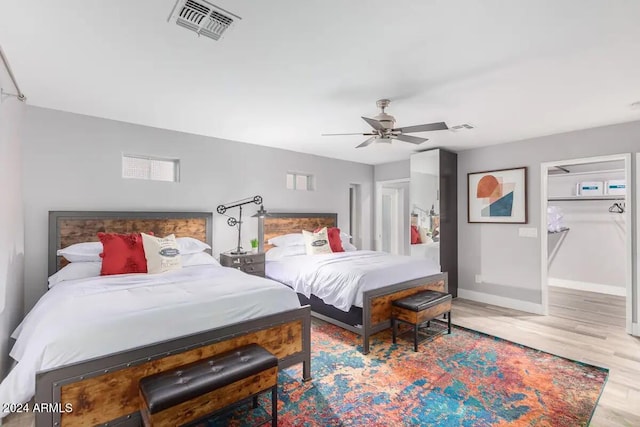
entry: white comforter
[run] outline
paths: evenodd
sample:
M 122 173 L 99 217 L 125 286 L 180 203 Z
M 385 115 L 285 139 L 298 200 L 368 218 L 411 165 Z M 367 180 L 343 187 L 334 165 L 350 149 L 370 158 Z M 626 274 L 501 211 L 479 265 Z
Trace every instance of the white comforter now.
M 43 296 L 12 335 L 17 340 L 10 354 L 18 363 L 0 385 L 0 403 L 25 403 L 35 394 L 35 378 L 36 372 L 148 344 L 299 307 L 297 295 L 289 288 L 273 281 L 249 275 L 233 269 L 207 265 L 187 268 L 158 275 L 132 274 L 81 279 L 60 283 Z
M 292 256 L 266 262 L 266 276 L 292 287 L 295 291 L 308 297 L 312 294 L 320 298 L 326 303 L 348 312 L 351 306 L 363 307 L 363 292 L 401 282 L 432 275 L 440 272 L 440 266 L 432 260 L 405 256 L 396 256 L 383 252 L 362 250 L 318 255 L 304 255 Z

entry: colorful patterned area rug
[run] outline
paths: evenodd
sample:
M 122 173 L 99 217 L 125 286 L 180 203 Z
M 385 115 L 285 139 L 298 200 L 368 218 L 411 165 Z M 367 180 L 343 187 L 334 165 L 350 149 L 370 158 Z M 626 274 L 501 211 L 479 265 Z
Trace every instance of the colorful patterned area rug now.
M 390 332 L 375 335 L 369 355 L 360 354 L 359 336 L 332 325 L 314 320 L 312 328 L 312 382 L 302 382 L 300 368 L 293 368 L 282 371 L 279 377 L 278 426 L 536 426 L 571 427 L 588 425 L 607 378 L 608 370 L 573 361 L 470 330 L 454 327 L 451 335 L 443 335 L 428 343 L 421 344 L 419 353 L 414 353 L 412 343 L 399 339 L 396 345 L 391 344 Z M 251 411 L 250 405 L 244 405 L 231 414 L 199 425 L 204 426 L 231 425 L 253 425 L 268 416 L 271 406 L 269 392 L 260 398 L 261 407 Z

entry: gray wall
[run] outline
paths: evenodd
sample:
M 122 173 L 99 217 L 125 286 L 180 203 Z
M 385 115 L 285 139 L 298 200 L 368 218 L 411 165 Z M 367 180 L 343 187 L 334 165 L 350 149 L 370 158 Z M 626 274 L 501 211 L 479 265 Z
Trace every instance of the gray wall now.
M 46 288 L 47 262 L 47 216 L 49 210 L 159 210 L 214 211 L 217 205 L 258 194 L 263 196 L 265 208 L 272 211 L 338 212 L 339 227 L 348 230 L 349 198 L 349 184 L 361 184 L 362 248 L 370 248 L 373 166 L 342 161 L 254 145 L 234 142 L 34 107 L 27 107 L 23 140 L 24 154 L 25 254 L 25 309 L 30 309 Z M 121 156 L 123 152 L 181 159 L 180 183 L 121 179 Z M 226 218 L 214 213 L 214 253 L 235 248 L 236 230 L 226 225 Z M 285 177 L 287 170 L 315 175 L 315 192 L 285 190 Z M 257 235 L 257 220 L 249 217 L 243 227 L 243 247 L 250 247 L 249 240 Z M 251 216 L 257 208 L 250 205 L 243 213 Z
M 9 367 L 9 361 L 10 335 L 22 317 L 24 279 L 23 281 L 24 263 L 24 232 L 21 175 L 21 142 L 20 135 L 22 116 L 25 108 L 25 104 L 11 97 L 0 102 L 0 199 L 2 200 L 0 212 L 0 378 L 3 378 Z M 8 77 L 2 67 L 0 71 L 0 86 L 11 93 Z
M 375 165 L 374 168 L 374 181 L 381 181 L 410 178 L 410 159 L 405 160 Z
M 604 155 L 636 152 L 640 150 L 640 121 L 620 124 L 583 130 L 458 152 L 458 200 L 460 209 L 458 233 L 459 260 L 459 289 L 474 291 L 541 305 L 540 212 L 540 163 Z M 467 173 L 515 167 L 528 166 L 528 224 L 523 225 L 509 224 L 468 224 L 467 219 Z M 374 176 L 376 181 L 405 178 L 410 176 L 409 160 L 375 165 Z M 517 237 L 519 227 L 534 227 L 538 229 L 538 238 Z M 638 289 L 637 278 L 634 276 L 634 305 L 637 298 Z M 482 283 L 475 283 L 475 275 L 480 275 Z M 634 306 L 634 322 L 637 318 L 638 309 Z
M 458 152 L 459 189 L 458 196 L 462 214 L 459 220 L 459 289 L 471 290 L 536 303 L 541 303 L 540 242 L 540 166 L 541 162 L 614 154 L 636 152 L 640 147 L 640 121 L 590 129 Z M 538 227 L 538 238 L 528 238 L 518 237 L 518 228 L 523 225 L 501 224 L 468 224 L 465 212 L 467 204 L 467 173 L 520 166 L 528 166 L 528 227 Z M 484 283 L 475 283 L 475 274 L 483 276 Z M 634 291 L 637 296 L 637 283 Z

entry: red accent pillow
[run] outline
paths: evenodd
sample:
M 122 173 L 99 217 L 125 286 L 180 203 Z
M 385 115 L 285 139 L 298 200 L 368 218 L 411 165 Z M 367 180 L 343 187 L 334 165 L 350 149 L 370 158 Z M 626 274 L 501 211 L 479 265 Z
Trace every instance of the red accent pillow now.
M 340 235 L 340 229 L 336 227 L 327 227 L 327 231 L 329 242 L 330 247 L 332 252 L 344 252 Z M 318 228 L 313 232 L 318 232 L 323 228 Z
M 420 234 L 418 229 L 417 226 L 413 225 L 411 225 L 411 244 L 418 244 L 422 243 L 420 238 Z
M 101 275 L 127 274 L 130 273 L 147 273 L 147 263 L 144 251 L 142 237 L 140 233 L 124 234 L 99 232 L 98 236 L 103 246 L 103 252 L 99 255 L 102 259 Z

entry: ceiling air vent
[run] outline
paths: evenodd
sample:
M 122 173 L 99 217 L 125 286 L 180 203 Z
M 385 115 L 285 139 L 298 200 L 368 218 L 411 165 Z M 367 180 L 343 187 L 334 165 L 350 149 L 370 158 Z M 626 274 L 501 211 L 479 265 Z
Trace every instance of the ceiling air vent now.
M 467 130 L 474 129 L 474 126 L 467 124 L 460 124 L 462 125 L 458 125 L 450 127 L 449 126 L 449 130 L 453 132 L 457 132 L 463 130 Z
M 195 32 L 199 35 L 205 36 L 218 41 L 228 29 L 233 26 L 234 22 L 242 18 L 229 12 L 213 4 L 203 0 L 177 0 L 176 4 L 168 20 L 177 22 L 176 24 Z

